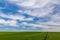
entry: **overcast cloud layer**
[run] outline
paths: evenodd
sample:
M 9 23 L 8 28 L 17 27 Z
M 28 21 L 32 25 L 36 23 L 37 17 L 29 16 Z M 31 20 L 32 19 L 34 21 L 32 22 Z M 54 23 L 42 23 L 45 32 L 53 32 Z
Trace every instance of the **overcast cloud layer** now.
M 0 0 L 0 31 L 57 31 L 58 32 L 59 31 L 60 33 L 60 0 Z

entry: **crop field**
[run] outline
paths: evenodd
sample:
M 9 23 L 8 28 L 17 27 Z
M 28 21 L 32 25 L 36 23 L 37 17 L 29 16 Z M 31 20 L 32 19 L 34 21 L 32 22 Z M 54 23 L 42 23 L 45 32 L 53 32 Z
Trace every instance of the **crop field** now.
M 0 32 L 0 40 L 60 40 L 60 33 L 58 32 Z

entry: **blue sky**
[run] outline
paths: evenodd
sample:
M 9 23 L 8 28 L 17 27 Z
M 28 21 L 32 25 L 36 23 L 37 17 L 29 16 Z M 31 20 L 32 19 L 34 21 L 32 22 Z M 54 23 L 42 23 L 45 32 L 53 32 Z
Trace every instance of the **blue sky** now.
M 58 0 L 0 0 L 0 31 L 60 31 L 60 3 L 59 5 L 60 1 Z

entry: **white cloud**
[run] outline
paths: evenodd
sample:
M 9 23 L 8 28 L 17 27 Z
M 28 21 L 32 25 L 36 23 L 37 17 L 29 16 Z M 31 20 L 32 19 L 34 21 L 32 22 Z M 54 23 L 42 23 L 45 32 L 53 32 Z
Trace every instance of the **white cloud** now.
M 51 0 L 51 3 L 54 4 L 60 4 L 60 0 Z
M 23 13 L 25 11 L 22 10 L 18 10 L 19 13 Z
M 32 17 L 28 18 L 25 18 L 25 21 L 33 21 L 34 18 Z
M 30 7 L 34 5 L 36 1 L 37 0 L 25 0 L 27 1 L 23 1 L 22 3 L 18 3 L 16 4 L 22 6 L 26 7 Z
M 60 32 L 60 28 L 52 28 L 48 29 L 44 29 L 41 31 L 48 32 Z
M 45 29 L 42 31 L 60 31 L 60 13 L 58 13 L 54 15 L 51 15 L 51 20 L 47 22 L 38 22 L 37 24 L 24 22 L 21 24 L 24 26 L 28 26 L 35 27 L 39 27 Z
M 23 1 L 19 0 L 17 0 L 13 1 L 15 0 L 9 0 L 10 3 L 10 1 L 14 3 L 16 1 L 17 2 L 15 4 L 20 6 L 25 7 L 31 10 L 26 10 L 25 11 L 19 10 L 17 11 L 21 13 L 22 12 L 26 13 L 30 15 L 39 17 L 43 17 L 48 14 L 50 13 L 48 12 L 52 12 L 54 7 L 55 6 L 53 6 L 49 4 L 51 0 L 41 0 L 43 1 L 39 0 L 21 0 Z M 45 5 L 48 5 L 47 4 L 51 6 L 48 6 L 48 9 Z M 46 7 L 47 8 L 44 8 L 42 7 Z M 30 9 L 34 9 L 32 10 Z M 36 9 L 37 8 L 39 9 Z
M 0 16 L 3 17 L 12 19 L 17 20 L 17 19 L 24 20 L 24 16 L 19 15 L 21 16 L 17 15 L 8 15 L 1 13 L 0 12 Z
M 20 25 L 25 26 L 37 27 L 43 28 L 47 29 L 51 27 L 47 25 L 37 24 L 29 23 L 25 22 L 21 22 L 23 23 Z
M 58 13 L 54 15 L 51 17 L 51 20 L 56 22 L 60 22 L 60 13 Z
M 28 7 L 35 8 L 41 8 L 45 6 L 46 4 L 50 2 L 50 0 L 41 0 L 43 1 L 39 0 L 8 0 L 9 2 L 14 3 L 20 6 Z
M 49 5 L 45 8 L 38 9 L 28 10 L 22 11 L 25 13 L 29 15 L 39 17 L 43 17 L 53 12 L 54 6 L 50 6 L 52 5 L 49 6 Z
M 0 12 L 0 17 L 8 18 L 14 20 L 26 21 L 32 21 L 34 19 L 32 18 L 34 17 L 26 18 L 22 15 L 8 15 L 1 13 Z
M 51 16 L 51 20 L 47 22 L 40 22 L 38 24 L 34 24 L 34 23 L 27 23 L 27 22 L 23 22 L 20 24 L 21 26 L 31 26 L 31 27 L 39 27 L 45 29 L 43 31 L 45 30 L 45 31 L 60 31 L 60 14 L 57 13 L 57 14 L 53 15 L 53 16 L 49 15 L 51 13 L 53 12 L 54 6 L 51 5 L 51 4 L 59 4 L 60 1 L 59 0 L 57 1 L 57 0 L 51 0 L 51 1 L 50 0 L 42 0 L 42 1 L 41 0 L 25 0 L 24 2 L 23 0 L 8 0 L 9 2 L 16 3 L 16 5 L 28 8 L 29 10 L 25 10 L 26 11 L 18 10 L 18 12 L 22 12 L 22 13 L 25 13 L 31 15 L 31 16 L 36 16 L 36 17 L 43 17 L 45 16 L 48 15 L 48 16 Z M 0 15 L 1 17 L 9 18 L 13 20 L 5 21 L 6 20 L 0 19 L 0 24 L 9 25 L 9 26 L 16 26 L 17 25 L 16 20 L 21 20 L 21 21 L 30 21 L 34 19 L 31 17 L 31 18 L 26 18 L 23 16 L 22 15 L 7 15 L 2 13 L 0 13 Z M 47 6 L 45 6 L 46 4 L 51 2 L 51 4 L 49 4 Z M 43 8 L 45 6 L 45 8 Z M 38 8 L 37 10 L 36 8 Z M 30 8 L 32 8 L 30 9 Z M 34 9 L 32 10 L 32 9 Z M 59 1 L 59 2 L 58 2 Z
M 58 26 L 60 26 L 60 22 L 48 21 L 49 22 L 41 23 L 39 24 L 47 25 Z
M 4 0 L 11 3 L 15 3 L 22 2 L 24 0 Z
M 18 10 L 18 12 L 24 12 L 30 15 L 39 17 L 43 17 L 50 13 L 51 12 L 53 12 L 54 6 L 52 6 L 53 3 L 58 1 L 60 0 L 41 0 L 43 1 L 39 0 L 9 0 L 9 2 L 14 2 L 12 3 L 17 2 L 15 4 L 19 5 L 20 6 L 25 7 L 29 9 L 29 8 L 32 9 L 33 9 L 33 11 L 29 10 L 21 11 L 23 10 Z M 37 7 L 38 9 L 39 10 L 36 9 Z M 46 8 L 43 8 L 44 7 Z
M 27 22 L 23 22 L 20 24 L 20 26 L 24 26 L 25 27 L 25 26 L 38 27 L 45 29 L 41 31 L 59 31 L 60 28 L 60 22 L 57 22 L 57 20 L 56 19 L 59 19 L 60 16 L 59 16 L 59 14 L 53 15 L 51 21 L 48 21 L 48 22 L 40 22 L 38 24 L 34 24 L 34 23 L 27 23 Z M 16 25 L 19 26 L 16 22 L 16 20 L 15 19 L 13 19 L 13 17 L 11 17 L 13 20 L 5 21 L 6 20 L 0 19 L 0 24 L 9 25 L 9 26 L 16 26 Z M 32 20 L 32 18 L 28 18 L 24 20 Z M 9 18 L 8 16 L 4 16 L 4 17 L 8 17 Z M 53 17 L 56 21 L 53 20 Z M 2 17 L 3 15 L 1 15 Z M 14 16 L 16 18 L 16 17 Z M 56 18 L 56 19 L 55 19 Z
M 9 20 L 7 21 L 3 19 L 0 19 L 0 24 L 10 26 L 17 26 L 17 22 L 14 20 Z

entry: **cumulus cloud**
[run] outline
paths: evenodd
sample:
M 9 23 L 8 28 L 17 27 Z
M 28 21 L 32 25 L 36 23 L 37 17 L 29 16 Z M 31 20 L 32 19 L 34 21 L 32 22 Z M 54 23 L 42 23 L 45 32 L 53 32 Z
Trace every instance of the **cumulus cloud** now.
M 56 32 L 60 31 L 60 12 L 55 13 L 57 14 L 51 15 L 47 15 L 50 16 L 51 20 L 50 18 L 50 21 L 44 22 L 39 22 L 36 24 L 23 22 L 23 25 L 25 26 L 28 25 L 26 26 L 38 27 L 42 28 L 44 29 L 40 31 L 53 31 L 51 32 L 56 31 L 58 31 Z
M 59 27 L 60 26 L 60 22 L 57 22 L 49 21 L 47 22 L 43 22 L 36 24 L 24 22 L 22 23 L 25 25 L 37 27 L 48 28 L 55 27 Z
M 17 22 L 13 20 L 11 20 L 5 21 L 4 19 L 0 19 L 0 24 L 10 26 L 17 26 Z
M 49 1 L 50 3 L 50 0 L 41 0 L 43 1 L 39 0 L 9 0 L 9 2 L 11 2 L 15 3 L 20 6 L 28 7 L 37 8 L 41 8 L 45 6 Z
M 58 3 L 59 0 L 41 0 L 43 1 L 39 0 L 5 0 L 13 4 L 14 3 L 20 7 L 21 5 L 23 8 L 27 8 L 23 11 L 24 10 L 18 10 L 18 12 L 22 14 L 22 15 L 21 15 L 17 13 L 19 15 L 15 15 L 5 14 L 0 12 L 0 17 L 12 19 L 13 20 L 9 20 L 7 21 L 3 19 L 0 19 L 0 24 L 12 26 L 19 26 L 23 27 L 21 26 L 26 27 L 24 26 L 37 27 L 42 28 L 44 29 L 40 31 L 60 31 L 60 13 L 57 12 L 56 14 L 52 15 L 54 10 L 55 6 L 52 5 L 55 4 L 59 4 L 59 1 Z M 45 22 L 41 22 L 38 20 L 37 19 L 38 23 L 29 23 L 25 21 L 35 21 L 33 19 L 36 17 L 41 18 L 50 17 L 51 19 L 49 21 Z M 34 16 L 32 17 L 27 18 L 24 16 L 23 15 L 23 14 L 27 14 L 31 16 Z M 21 21 L 21 23 L 18 23 L 17 20 Z M 48 4 L 47 5 L 47 3 L 48 3 Z M 51 3 L 51 4 L 50 5 L 50 3 Z M 41 20 L 41 19 L 40 18 L 40 20 Z M 43 18 L 43 20 L 44 20 L 44 19 Z M 23 21 L 23 22 L 22 23 L 22 21 Z M 24 29 L 23 28 L 23 30 L 24 30 Z
M 58 13 L 54 15 L 51 17 L 51 20 L 56 22 L 60 22 L 60 13 Z
M 46 32 L 60 32 L 60 28 L 54 28 L 56 27 L 52 28 L 44 29 L 41 31 Z
M 15 4 L 19 6 L 25 7 L 27 9 L 28 8 L 30 10 L 21 11 L 23 10 L 19 10 L 17 11 L 21 13 L 22 12 L 28 14 L 32 16 L 43 17 L 47 15 L 48 14 L 53 11 L 54 7 L 54 6 L 51 5 L 52 0 L 41 0 L 43 1 L 39 0 L 23 0 L 25 1 L 22 0 L 22 2 L 19 0 L 14 0 L 16 1 L 12 0 L 14 1 L 10 0 L 9 2 L 14 2 L 12 3 L 17 2 Z
M 51 3 L 55 4 L 59 4 L 60 2 L 60 0 L 51 0 Z
M 1 13 L 0 12 L 0 17 L 9 18 L 15 20 L 27 21 L 32 21 L 33 19 L 33 17 L 27 18 L 26 18 L 22 15 L 8 15 Z
M 39 17 L 43 17 L 53 12 L 54 6 L 51 7 L 39 9 L 27 10 L 26 10 L 23 12 L 29 15 Z

